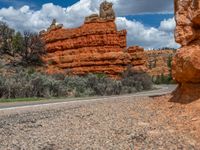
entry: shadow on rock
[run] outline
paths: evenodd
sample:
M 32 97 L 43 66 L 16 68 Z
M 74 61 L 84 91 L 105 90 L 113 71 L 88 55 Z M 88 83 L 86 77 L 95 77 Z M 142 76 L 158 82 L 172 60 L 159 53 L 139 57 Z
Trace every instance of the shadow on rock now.
M 184 83 L 180 84 L 177 88 L 172 94 L 172 99 L 171 97 L 170 102 L 173 102 L 183 104 L 187 104 L 191 103 L 200 99 L 200 84 L 187 83 Z

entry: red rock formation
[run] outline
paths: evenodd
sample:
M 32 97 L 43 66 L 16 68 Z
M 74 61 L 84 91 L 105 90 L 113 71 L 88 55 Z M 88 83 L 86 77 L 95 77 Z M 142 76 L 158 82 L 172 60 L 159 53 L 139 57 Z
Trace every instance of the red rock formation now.
M 133 47 L 129 47 L 127 50 L 127 51 L 130 55 L 131 56 L 131 60 L 129 61 L 131 61 L 130 65 L 132 66 L 131 70 L 134 72 L 147 72 L 148 68 L 147 70 L 147 56 L 144 50 L 144 48 L 137 46 L 131 46 Z
M 170 59 L 172 59 L 173 58 L 175 54 L 175 50 L 149 50 L 144 52 L 147 54 L 148 58 L 147 60 L 148 72 L 151 76 L 162 76 L 160 75 L 168 76 L 171 72 L 171 67 L 170 69 L 168 62 L 169 64 Z
M 42 32 L 42 37 L 46 44 L 47 55 L 43 58 L 47 65 L 47 72 L 52 74 L 53 73 L 62 73 L 76 75 L 83 75 L 89 73 L 104 73 L 110 76 L 118 77 L 120 74 L 126 70 L 129 64 L 134 66 L 133 69 L 140 71 L 145 71 L 144 49 L 137 47 L 132 47 L 126 50 L 126 30 L 118 31 L 117 30 L 115 22 L 115 16 L 113 11 L 106 10 L 105 13 L 102 9 L 101 12 L 103 17 L 99 17 L 98 14 L 94 14 L 88 17 L 86 17 L 85 22 L 81 27 L 72 29 L 64 29 L 60 24 L 57 28 L 55 21 L 54 20 L 51 26 L 46 33 Z M 108 4 L 108 8 L 113 6 Z M 104 2 L 106 6 L 107 2 Z
M 177 93 L 179 93 L 179 99 L 183 99 L 187 98 L 187 102 L 191 97 L 191 100 L 195 100 L 197 97 L 200 98 L 200 92 L 199 88 L 200 80 L 200 36 L 200 4 L 199 0 L 175 0 L 175 8 L 176 22 L 177 24 L 175 38 L 176 36 L 176 41 L 181 44 L 182 47 L 179 49 L 174 59 L 173 64 L 173 76 L 177 81 L 180 85 L 178 89 L 177 88 Z M 197 87 L 199 92 L 195 92 L 193 91 L 197 91 Z M 195 98 L 194 99 L 194 94 L 196 94 Z M 183 92 L 186 91 L 188 92 Z
M 114 21 L 103 21 L 101 22 L 94 22 L 85 24 L 79 28 L 73 29 L 58 29 L 49 31 L 48 33 L 44 35 L 44 39 L 46 43 L 46 47 L 48 54 L 44 59 L 49 65 L 48 73 L 52 73 L 55 71 L 54 68 L 63 72 L 67 70 L 72 74 L 78 74 L 80 75 L 90 73 L 105 73 L 111 75 L 117 75 L 125 70 L 124 65 L 130 63 L 129 55 L 121 50 L 126 49 L 126 31 L 117 31 Z

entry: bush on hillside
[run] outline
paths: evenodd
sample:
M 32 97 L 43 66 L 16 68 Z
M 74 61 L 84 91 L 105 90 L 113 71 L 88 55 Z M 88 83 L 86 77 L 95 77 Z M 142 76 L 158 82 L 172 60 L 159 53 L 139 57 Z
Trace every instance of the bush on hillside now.
M 12 42 L 11 42 L 15 33 L 15 30 L 10 28 L 5 22 L 0 21 L 0 54 L 10 54 L 11 56 L 12 52 Z
M 23 46 L 20 52 L 20 54 L 22 57 L 22 63 L 28 65 L 41 65 L 42 63 L 42 61 L 41 56 L 45 54 L 45 51 L 44 44 L 39 35 L 35 33 L 32 33 L 28 31 L 26 32 L 24 32 L 23 39 L 22 44 L 23 42 Z
M 30 74 L 26 73 L 20 73 L 18 74 L 8 78 L 0 77 L 0 96 L 4 98 L 16 98 L 35 97 L 51 97 L 66 96 L 65 88 L 61 81 L 55 79 L 49 76 L 39 73 Z
M 150 76 L 146 73 L 136 73 L 128 69 L 127 71 L 123 73 L 122 78 L 123 76 L 122 81 L 122 85 L 128 87 L 136 88 L 137 91 L 148 90 L 152 89 L 153 83 Z
M 104 75 L 89 74 L 85 76 L 69 76 L 63 77 L 65 76 L 59 74 L 53 75 L 48 75 L 28 70 L 12 76 L 6 78 L 0 75 L 0 98 L 18 98 L 41 97 L 59 97 L 74 96 L 78 97 L 89 96 L 93 96 L 100 95 L 98 96 L 111 95 L 115 95 L 126 94 L 144 90 L 150 90 L 152 86 L 151 78 L 145 74 L 139 74 L 129 73 L 125 76 L 123 76 L 122 80 L 115 80 L 108 77 Z

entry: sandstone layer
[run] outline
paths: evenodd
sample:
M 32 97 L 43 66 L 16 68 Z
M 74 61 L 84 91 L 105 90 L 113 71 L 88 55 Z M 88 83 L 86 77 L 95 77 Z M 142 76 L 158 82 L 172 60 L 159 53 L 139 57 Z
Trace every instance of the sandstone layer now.
M 67 29 L 62 27 L 62 25 L 56 25 L 55 19 L 50 27 L 47 32 L 41 32 L 42 37 L 46 44 L 47 55 L 43 58 L 47 65 L 47 69 L 46 72 L 52 74 L 57 73 L 61 73 L 73 75 L 82 75 L 90 73 L 103 73 L 108 75 L 112 77 L 119 77 L 121 73 L 125 71 L 129 65 L 133 65 L 132 69 L 135 71 L 146 71 L 145 65 L 146 63 L 146 59 L 144 49 L 136 46 L 127 49 L 126 42 L 126 30 L 118 31 L 115 22 L 115 15 L 112 9 L 112 4 L 107 2 L 103 2 L 100 7 L 100 15 L 94 14 L 85 18 L 85 22 L 81 27 L 72 29 Z
M 132 46 L 130 47 L 125 51 L 130 55 L 129 59 L 130 57 L 130 61 L 129 65 L 131 66 L 131 70 L 134 72 L 146 72 L 148 71 L 147 64 L 147 56 L 144 50 L 145 49 L 139 46 Z
M 171 61 L 175 54 L 175 50 L 149 50 L 144 52 L 146 53 L 148 57 L 147 56 L 147 61 L 148 73 L 153 77 L 161 76 L 162 75 L 167 76 L 171 74 Z
M 200 28 L 200 4 L 199 0 L 175 0 L 175 6 L 176 24 L 177 22 L 175 37 L 176 37 L 176 41 L 181 44 L 181 48 L 178 51 L 174 59 L 173 64 L 173 76 L 178 83 L 180 83 L 179 89 L 178 89 L 180 96 L 180 98 L 186 98 L 185 94 L 190 95 L 186 97 L 191 97 L 191 100 L 195 100 L 195 99 L 200 98 L 200 92 L 194 92 L 192 91 L 197 91 L 197 87 L 199 90 L 200 78 L 200 38 L 199 34 Z M 189 92 L 182 92 L 184 91 L 191 91 Z M 196 95 L 194 99 L 194 94 Z

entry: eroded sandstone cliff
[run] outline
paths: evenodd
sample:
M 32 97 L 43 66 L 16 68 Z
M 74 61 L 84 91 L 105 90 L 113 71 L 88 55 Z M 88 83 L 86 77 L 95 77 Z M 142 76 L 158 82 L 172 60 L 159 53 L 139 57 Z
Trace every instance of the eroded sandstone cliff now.
M 163 75 L 166 76 L 170 75 L 171 71 L 171 61 L 174 56 L 176 51 L 174 50 L 149 50 L 144 52 L 147 53 L 148 59 L 147 58 L 148 73 L 152 76 L 154 77 Z
M 126 44 L 126 30 L 118 31 L 115 22 L 115 14 L 112 8 L 112 4 L 107 2 L 103 2 L 100 7 L 100 15 L 94 14 L 85 18 L 85 22 L 81 27 L 72 29 L 67 29 L 62 27 L 62 25 L 56 25 L 55 19 L 50 27 L 47 32 L 41 32 L 42 37 L 46 44 L 47 55 L 43 58 L 47 65 L 47 73 L 53 74 L 54 73 L 62 73 L 76 75 L 83 75 L 89 73 L 103 73 L 113 77 L 118 77 L 121 73 L 125 71 L 129 65 L 133 65 L 132 69 L 135 71 L 146 71 L 146 59 L 144 49 L 139 47 L 131 47 L 127 49 Z
M 195 100 L 200 97 L 200 35 L 200 1 L 198 0 L 175 0 L 175 10 L 176 24 L 177 22 L 175 37 L 176 37 L 176 41 L 181 44 L 181 48 L 178 51 L 173 62 L 173 76 L 177 81 L 180 84 L 176 95 L 177 99 L 188 101 Z

